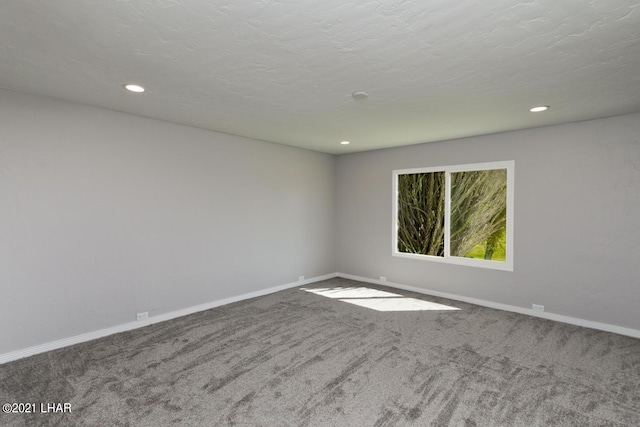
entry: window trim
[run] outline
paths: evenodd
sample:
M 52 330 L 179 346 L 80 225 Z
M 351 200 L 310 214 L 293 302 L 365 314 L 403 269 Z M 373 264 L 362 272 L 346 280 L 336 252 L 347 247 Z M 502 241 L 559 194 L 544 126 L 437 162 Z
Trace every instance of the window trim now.
M 513 271 L 514 255 L 513 251 L 514 229 L 514 198 L 515 160 L 467 164 L 405 169 L 393 170 L 392 199 L 392 255 L 397 257 L 461 265 L 507 271 Z M 450 248 L 451 173 L 487 170 L 506 169 L 507 173 L 507 199 L 506 228 L 506 261 L 495 261 L 449 256 Z M 425 173 L 433 172 L 445 172 L 445 252 L 443 257 L 438 256 L 406 253 L 398 251 L 398 175 Z

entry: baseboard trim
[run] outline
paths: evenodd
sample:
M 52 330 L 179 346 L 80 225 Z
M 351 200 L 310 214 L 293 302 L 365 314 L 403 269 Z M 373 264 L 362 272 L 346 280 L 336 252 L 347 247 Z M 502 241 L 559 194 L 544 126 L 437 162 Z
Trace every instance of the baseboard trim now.
M 218 300 L 150 317 L 146 320 L 131 322 L 46 343 L 0 355 L 0 364 L 6 363 L 49 351 L 55 350 L 88 341 L 166 321 L 224 305 L 273 293 L 288 289 L 337 277 L 385 286 L 418 293 L 460 301 L 495 309 L 523 314 L 560 322 L 618 334 L 640 339 L 640 330 L 633 329 L 546 312 L 538 312 L 530 309 L 479 299 L 391 282 L 378 280 L 366 277 L 337 272 L 300 281 L 285 284 Z
M 243 294 L 214 301 L 174 311 L 153 316 L 143 321 L 136 321 L 70 337 L 3 354 L 0 354 L 0 364 L 6 363 L 49 351 L 55 350 L 77 344 L 119 333 L 132 330 L 210 309 L 220 306 L 244 300 L 262 296 L 277 292 L 291 288 L 337 277 L 337 272 L 325 275 L 311 278 L 303 280 Z
M 560 322 L 623 335 L 635 338 L 640 338 L 640 330 L 623 327 L 577 318 L 546 312 L 540 312 L 521 307 L 468 297 L 411 286 L 359 276 L 337 272 L 336 276 L 342 278 L 380 285 L 410 291 L 427 295 L 445 298 L 469 303 L 495 309 L 523 314 Z

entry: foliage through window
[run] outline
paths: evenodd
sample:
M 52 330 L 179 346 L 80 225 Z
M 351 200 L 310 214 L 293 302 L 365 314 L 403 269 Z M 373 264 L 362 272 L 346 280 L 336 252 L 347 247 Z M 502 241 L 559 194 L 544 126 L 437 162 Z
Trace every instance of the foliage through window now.
M 507 270 L 513 270 L 513 161 L 394 171 L 394 255 L 418 258 Z

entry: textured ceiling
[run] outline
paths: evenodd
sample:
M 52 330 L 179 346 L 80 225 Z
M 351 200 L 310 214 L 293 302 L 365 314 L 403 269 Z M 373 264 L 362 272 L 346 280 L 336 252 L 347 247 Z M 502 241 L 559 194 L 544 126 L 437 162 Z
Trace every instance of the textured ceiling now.
M 0 87 L 59 98 L 165 120 L 330 153 L 344 153 L 576 121 L 640 111 L 640 2 L 619 0 L 457 0 L 279 0 L 4 0 L 0 6 Z M 138 95 L 123 91 L 122 84 L 131 82 L 145 86 L 148 92 Z M 532 114 L 527 110 L 538 103 L 552 105 L 546 113 Z M 368 91 L 369 99 L 355 101 L 350 95 L 355 91 Z M 345 139 L 352 141 L 347 147 L 338 143 Z

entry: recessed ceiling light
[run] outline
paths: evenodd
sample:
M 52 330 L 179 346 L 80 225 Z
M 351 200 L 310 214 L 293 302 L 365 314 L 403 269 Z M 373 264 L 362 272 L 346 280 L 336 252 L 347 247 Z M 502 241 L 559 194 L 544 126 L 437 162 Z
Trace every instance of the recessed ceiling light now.
M 541 112 L 545 111 L 549 109 L 549 106 L 543 105 L 539 106 L 537 106 L 530 108 L 530 112 Z
M 131 92 L 137 93 L 141 93 L 145 91 L 145 88 L 139 85 L 133 84 L 127 84 L 123 87 L 127 90 Z
M 362 100 L 368 98 L 368 93 L 363 91 L 352 92 L 352 97 L 357 100 Z
M 341 141 L 340 144 L 342 145 L 346 145 L 350 144 L 350 141 Z

